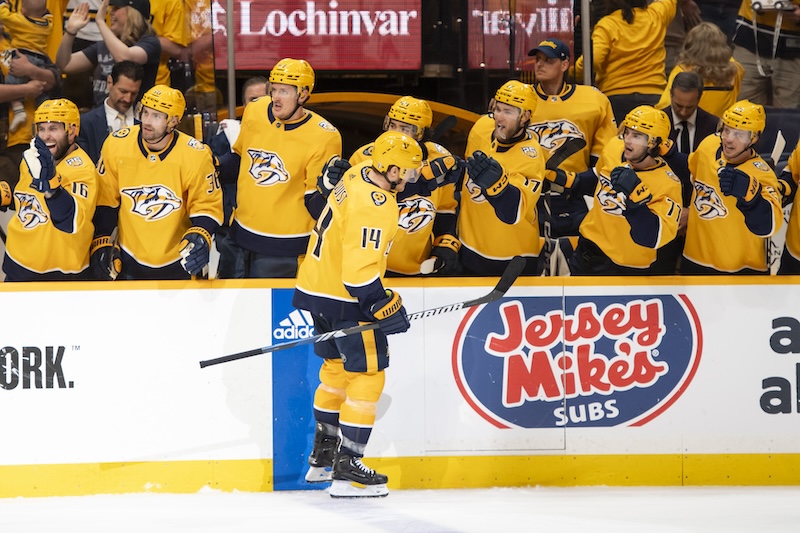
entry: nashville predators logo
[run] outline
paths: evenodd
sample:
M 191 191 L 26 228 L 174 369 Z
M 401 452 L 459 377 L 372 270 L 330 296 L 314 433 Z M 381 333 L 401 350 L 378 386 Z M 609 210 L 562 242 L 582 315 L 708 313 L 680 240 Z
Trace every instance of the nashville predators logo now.
M 399 203 L 399 216 L 398 225 L 409 234 L 415 233 L 432 224 L 436 214 L 435 207 L 431 201 L 427 198 L 419 196 L 414 196 Z
M 247 152 L 250 157 L 251 162 L 249 172 L 255 181 L 256 185 L 263 186 L 269 186 L 289 181 L 289 175 L 282 160 L 276 153 L 257 149 L 248 149 Z
M 473 182 L 471 178 L 466 181 L 466 187 L 472 201 L 476 203 L 482 203 L 486 201 L 486 199 L 481 188 Z
M 757 169 L 766 172 L 770 170 L 770 168 L 765 162 L 756 160 L 758 161 L 753 161 L 753 166 Z
M 539 140 L 539 144 L 546 150 L 550 151 L 551 153 L 571 138 L 584 138 L 584 135 L 578 127 L 570 121 L 563 119 L 564 120 L 550 121 L 541 123 L 531 124 L 527 129 L 535 135 Z
M 700 181 L 695 181 L 694 185 L 695 195 L 693 202 L 694 206 L 698 213 L 700 218 L 709 220 L 717 218 L 726 217 L 729 212 L 717 192 L 713 187 Z
M 149 221 L 153 221 L 163 219 L 182 206 L 182 200 L 177 195 L 164 185 L 156 185 L 122 189 L 120 192 L 131 198 L 132 202 L 131 212 L 135 213 L 143 217 Z
M 41 224 L 47 223 L 49 218 L 36 196 L 21 192 L 15 192 L 15 196 L 17 205 L 17 216 L 21 223 L 24 229 L 32 229 Z
M 597 202 L 598 202 L 604 212 L 611 215 L 624 216 L 624 206 L 618 194 L 613 191 L 610 180 L 602 176 L 599 179 L 601 186 L 596 195 Z

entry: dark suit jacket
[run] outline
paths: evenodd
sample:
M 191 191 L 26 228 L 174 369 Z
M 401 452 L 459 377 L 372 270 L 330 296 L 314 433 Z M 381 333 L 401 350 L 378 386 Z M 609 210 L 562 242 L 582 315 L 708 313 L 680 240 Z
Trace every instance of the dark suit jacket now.
M 717 117 L 698 107 L 696 121 L 696 129 L 693 142 L 690 151 L 694 151 L 703 139 L 708 136 L 716 133 L 720 119 Z M 663 110 L 670 119 L 671 132 L 669 138 L 675 142 L 677 142 L 675 127 L 675 121 L 671 107 L 669 106 Z
M 99 159 L 102 146 L 109 133 L 109 127 L 106 120 L 105 107 L 102 105 L 94 108 L 90 111 L 81 115 L 81 121 L 77 144 L 83 148 L 94 162 L 96 164 Z

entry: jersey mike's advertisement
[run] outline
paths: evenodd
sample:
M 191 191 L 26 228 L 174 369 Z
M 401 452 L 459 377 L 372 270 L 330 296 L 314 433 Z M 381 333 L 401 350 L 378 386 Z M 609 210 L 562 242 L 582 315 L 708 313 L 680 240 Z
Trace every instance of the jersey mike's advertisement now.
M 465 401 L 490 424 L 502 428 L 638 426 L 654 419 L 676 401 L 690 384 L 700 362 L 701 323 L 686 295 L 653 295 L 644 297 L 600 297 L 586 298 L 534 297 L 506 299 L 469 312 L 458 328 L 453 349 L 453 376 Z

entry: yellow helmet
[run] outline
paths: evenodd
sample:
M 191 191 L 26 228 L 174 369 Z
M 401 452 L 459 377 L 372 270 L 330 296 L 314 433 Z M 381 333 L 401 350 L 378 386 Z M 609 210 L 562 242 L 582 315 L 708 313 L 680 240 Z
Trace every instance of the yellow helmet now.
M 423 163 L 423 157 L 422 150 L 418 142 L 409 136 L 399 132 L 390 131 L 382 134 L 375 140 L 372 152 L 372 166 L 384 175 L 393 166 L 397 166 L 400 170 L 400 179 L 411 182 L 416 181 Z
M 533 88 L 528 84 L 515 80 L 510 80 L 501 86 L 496 92 L 494 99 L 495 102 L 500 102 L 515 107 L 519 108 L 523 111 L 528 110 L 533 114 L 536 108 L 538 98 Z
M 416 129 L 414 136 L 417 140 L 422 140 L 426 128 L 430 128 L 433 118 L 433 113 L 430 106 L 425 100 L 419 99 L 409 96 L 404 96 L 396 101 L 391 107 L 384 122 L 384 130 L 388 130 L 389 120 L 396 120 L 415 127 Z
M 144 94 L 140 102 L 141 106 L 150 108 L 157 111 L 165 113 L 168 121 L 173 117 L 181 120 L 186 108 L 186 102 L 182 93 L 177 89 L 164 85 L 155 85 Z
M 315 80 L 315 72 L 307 61 L 289 58 L 284 58 L 277 63 L 270 72 L 269 79 L 270 83 L 277 83 L 289 85 L 297 87 L 298 91 L 304 88 L 308 89 L 309 95 L 313 91 Z
M 723 124 L 733 128 L 747 131 L 754 132 L 760 135 L 764 131 L 766 122 L 765 111 L 762 105 L 756 104 L 746 100 L 741 100 L 734 104 L 723 113 Z
M 671 128 L 669 119 L 665 112 L 648 105 L 642 105 L 635 108 L 626 115 L 620 127 L 620 133 L 623 133 L 626 128 L 648 135 L 648 148 L 655 148 L 669 137 Z
M 80 128 L 80 114 L 76 105 L 72 101 L 63 98 L 44 101 L 36 110 L 34 114 L 34 124 L 46 122 L 55 122 L 64 124 L 65 129 L 69 129 L 70 126 L 75 126 L 75 135 L 78 135 Z

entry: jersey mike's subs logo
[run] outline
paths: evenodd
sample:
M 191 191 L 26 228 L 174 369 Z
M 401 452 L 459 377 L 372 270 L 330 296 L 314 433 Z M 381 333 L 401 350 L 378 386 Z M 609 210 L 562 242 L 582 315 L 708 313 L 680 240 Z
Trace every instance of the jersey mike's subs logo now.
M 702 333 L 697 315 L 690 301 L 683 295 L 654 295 L 650 296 L 567 297 L 563 309 L 561 297 L 504 299 L 468 312 L 459 327 L 453 346 L 452 365 L 457 386 L 468 404 L 482 417 L 497 428 L 599 427 L 643 425 L 658 416 L 677 400 L 690 384 L 699 363 L 702 347 Z

